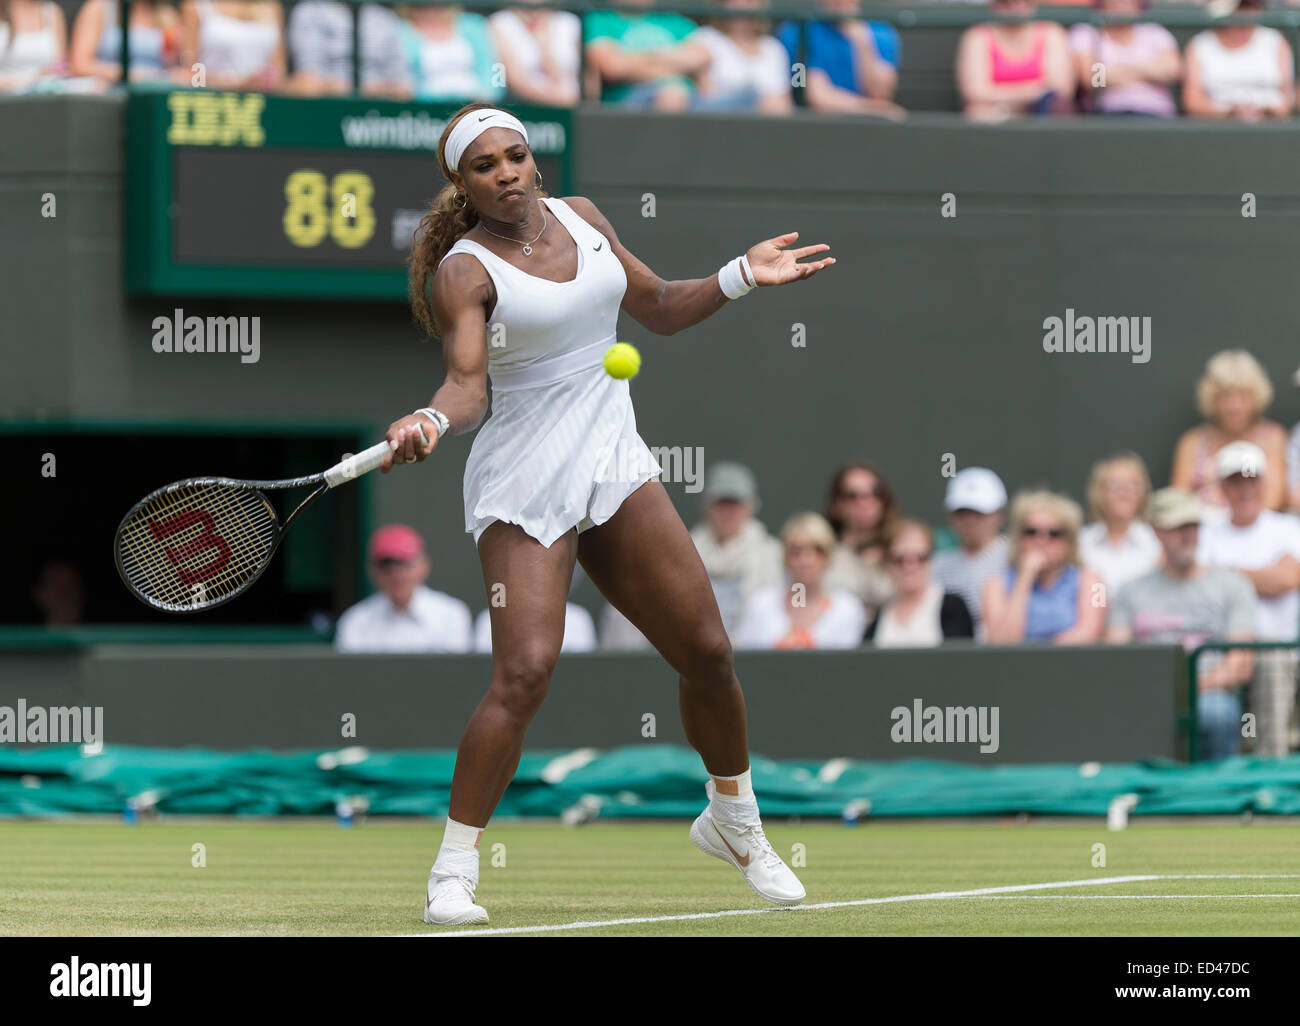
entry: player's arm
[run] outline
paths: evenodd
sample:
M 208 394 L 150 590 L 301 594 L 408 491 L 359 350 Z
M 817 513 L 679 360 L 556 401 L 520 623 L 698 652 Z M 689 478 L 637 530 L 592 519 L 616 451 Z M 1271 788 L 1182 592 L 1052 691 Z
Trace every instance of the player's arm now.
M 475 430 L 488 412 L 486 315 L 497 299 L 490 279 L 480 263 L 469 255 L 455 254 L 442 262 L 433 277 L 430 296 L 433 313 L 441 335 L 445 378 L 428 404 L 449 418 L 449 434 L 459 434 Z M 398 462 L 423 462 L 441 440 L 431 421 L 422 414 L 411 414 L 394 422 L 388 429 L 387 440 L 397 447 L 381 466 L 386 474 L 397 457 Z M 427 445 L 420 445 L 417 427 L 423 429 L 430 440 Z
M 727 299 L 720 286 L 717 272 L 706 278 L 669 281 L 660 278 L 621 244 L 612 226 L 591 201 L 583 197 L 569 197 L 564 200 L 584 219 L 609 239 L 612 251 L 620 260 L 629 282 L 621 306 L 639 323 L 655 334 L 672 335 L 705 319 L 720 309 Z M 758 285 L 776 285 L 806 278 L 834 262 L 834 257 L 799 264 L 801 257 L 823 252 L 830 246 L 819 244 L 792 250 L 783 249 L 797 238 L 796 232 L 761 242 L 747 252 Z

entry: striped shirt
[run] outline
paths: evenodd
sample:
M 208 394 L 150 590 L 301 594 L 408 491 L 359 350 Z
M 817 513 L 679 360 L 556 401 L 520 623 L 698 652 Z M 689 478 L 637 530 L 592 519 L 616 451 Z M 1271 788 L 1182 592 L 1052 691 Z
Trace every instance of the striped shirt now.
M 977 628 L 977 637 L 982 637 L 982 615 L 981 602 L 983 587 L 988 579 L 1006 568 L 1009 543 L 1005 536 L 1001 535 L 978 553 L 970 556 L 962 547 L 937 553 L 934 558 L 933 567 L 934 578 L 946 591 L 956 593 L 965 601 Z
M 288 45 L 294 71 L 308 71 L 350 84 L 353 76 L 353 17 L 349 5 L 331 0 L 305 0 L 293 8 L 288 25 Z M 360 14 L 362 57 L 361 82 L 363 86 L 381 83 L 411 85 L 411 76 L 399 34 L 398 20 L 391 10 L 376 4 L 363 4 Z

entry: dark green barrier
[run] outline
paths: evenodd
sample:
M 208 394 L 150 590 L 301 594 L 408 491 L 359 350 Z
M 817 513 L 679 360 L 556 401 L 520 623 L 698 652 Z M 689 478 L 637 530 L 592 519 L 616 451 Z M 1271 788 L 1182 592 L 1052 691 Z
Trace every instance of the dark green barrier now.
M 751 749 L 770 758 L 939 759 L 985 764 L 1048 762 L 1117 762 L 1185 755 L 1180 725 L 1187 710 L 1183 655 L 1177 647 L 1003 649 L 955 647 L 931 651 L 888 651 L 740 653 L 736 665 L 746 695 Z M 488 656 L 340 656 L 318 646 L 210 646 L 102 646 L 79 652 L 50 652 L 0 657 L 0 708 L 27 705 L 103 707 L 104 743 L 172 747 L 199 745 L 222 749 L 331 747 L 354 743 L 377 749 L 454 748 L 489 682 Z M 544 706 L 528 733 L 529 749 L 610 748 L 656 742 L 686 744 L 679 720 L 676 677 L 657 656 L 594 653 L 562 656 Z M 933 709 L 944 711 L 935 734 Z M 349 717 L 355 721 L 354 735 L 343 732 Z

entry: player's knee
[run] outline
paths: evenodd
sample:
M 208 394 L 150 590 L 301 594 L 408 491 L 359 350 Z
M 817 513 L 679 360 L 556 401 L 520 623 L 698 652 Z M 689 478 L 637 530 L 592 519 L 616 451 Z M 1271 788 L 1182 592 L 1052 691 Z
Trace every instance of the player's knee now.
M 499 661 L 494 670 L 495 688 L 503 705 L 513 714 L 529 720 L 540 707 L 548 691 L 557 656 L 551 646 L 536 645 L 530 646 L 524 645 Z
M 693 683 L 728 686 L 734 678 L 734 662 L 732 646 L 725 632 L 720 629 L 702 633 L 694 640 L 688 658 L 688 671 L 684 676 Z

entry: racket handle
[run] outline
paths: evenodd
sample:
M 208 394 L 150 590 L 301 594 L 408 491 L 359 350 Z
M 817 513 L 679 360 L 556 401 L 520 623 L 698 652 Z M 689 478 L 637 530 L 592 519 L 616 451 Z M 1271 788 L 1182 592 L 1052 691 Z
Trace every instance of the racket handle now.
M 331 488 L 372 471 L 379 467 L 384 459 L 392 450 L 387 440 L 383 441 L 359 453 L 345 459 L 324 472 L 324 479 Z M 422 443 L 427 445 L 427 437 L 420 427 Z

